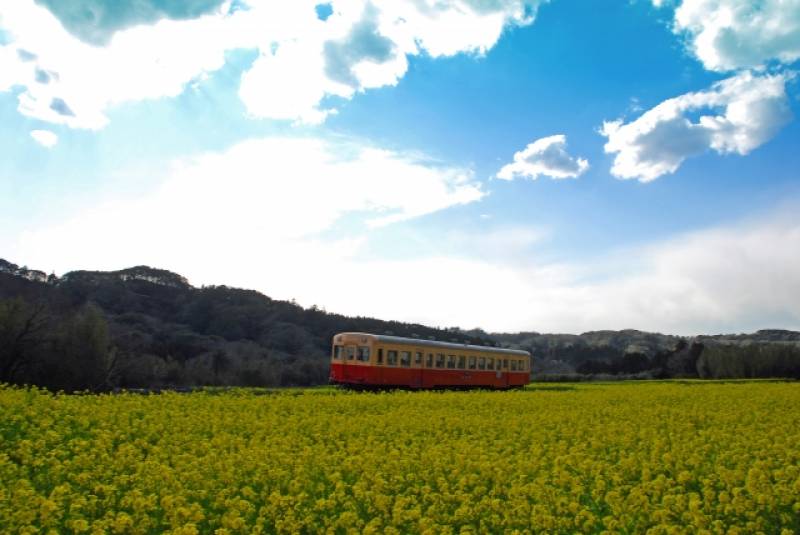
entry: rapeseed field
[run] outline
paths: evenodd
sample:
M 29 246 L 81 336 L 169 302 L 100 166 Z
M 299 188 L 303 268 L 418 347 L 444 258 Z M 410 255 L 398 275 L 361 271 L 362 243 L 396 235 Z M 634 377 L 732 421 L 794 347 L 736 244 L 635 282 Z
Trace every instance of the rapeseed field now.
M 0 530 L 4 533 L 498 533 L 800 533 L 800 383 L 653 383 L 554 386 L 536 385 L 517 391 L 352 393 L 321 389 L 262 395 L 250 391 L 107 395 L 52 395 L 34 389 L 0 388 Z

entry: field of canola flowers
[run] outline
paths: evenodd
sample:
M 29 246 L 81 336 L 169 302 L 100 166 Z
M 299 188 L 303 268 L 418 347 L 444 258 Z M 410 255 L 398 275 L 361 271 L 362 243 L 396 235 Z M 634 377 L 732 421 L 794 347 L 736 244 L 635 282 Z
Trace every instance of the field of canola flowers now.
M 4 533 L 563 533 L 800 533 L 800 383 L 650 383 L 603 385 L 533 386 L 524 390 L 505 392 L 352 393 L 321 389 L 262 395 L 246 391 L 148 395 L 50 395 L 40 391 L 0 387 L 0 530 Z

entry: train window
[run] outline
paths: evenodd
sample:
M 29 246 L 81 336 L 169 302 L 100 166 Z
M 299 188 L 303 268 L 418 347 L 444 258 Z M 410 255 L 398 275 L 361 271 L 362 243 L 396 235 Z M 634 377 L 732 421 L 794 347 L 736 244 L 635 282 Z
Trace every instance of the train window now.
M 484 357 L 479 357 L 478 362 L 478 369 L 480 370 L 484 370 L 486 367 L 486 358 Z
M 426 364 L 425 366 L 428 368 L 432 368 L 433 366 L 433 354 L 429 353 L 428 353 L 427 357 Z
M 458 359 L 458 363 L 457 367 L 460 369 L 465 369 L 466 367 L 466 360 L 465 356 L 461 355 L 459 355 Z
M 450 369 L 455 369 L 456 359 L 455 355 L 448 355 L 447 358 L 447 368 Z
M 382 365 L 383 363 L 383 350 L 382 348 L 378 348 L 377 353 L 377 363 L 378 365 Z
M 387 365 L 392 366 L 396 366 L 397 364 L 397 351 L 395 350 L 388 350 L 387 353 Z
M 421 352 L 416 352 L 415 355 L 415 365 L 420 366 L 422 365 L 423 355 L 423 353 Z
M 407 351 L 401 351 L 400 354 L 400 365 L 404 367 L 409 367 L 411 364 L 411 352 Z
M 504 369 L 508 369 L 508 359 L 504 359 L 503 362 L 503 367 Z
M 334 354 L 333 358 L 336 360 L 342 360 L 343 356 L 343 346 L 339 345 L 335 345 L 337 346 L 334 346 Z
M 476 357 L 474 356 L 469 356 L 469 369 L 476 369 Z
M 517 360 L 513 359 L 511 361 L 511 371 L 517 371 Z
M 443 354 L 436 354 L 436 368 L 444 368 L 445 362 L 445 355 Z
M 494 358 L 489 357 L 491 358 L 487 358 L 487 369 L 490 370 L 494 370 Z
M 368 362 L 370 359 L 370 350 L 369 346 L 358 346 L 357 360 L 364 362 Z
M 355 346 L 347 346 L 345 347 L 346 359 L 349 360 L 353 360 L 355 357 L 355 353 L 356 349 Z

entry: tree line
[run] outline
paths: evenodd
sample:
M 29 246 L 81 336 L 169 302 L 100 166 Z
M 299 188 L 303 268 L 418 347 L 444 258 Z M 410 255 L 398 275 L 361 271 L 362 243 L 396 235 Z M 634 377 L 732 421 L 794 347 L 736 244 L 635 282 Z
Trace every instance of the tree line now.
M 414 324 L 332 314 L 315 306 L 304 308 L 291 301 L 274 300 L 255 291 L 219 286 L 193 287 L 180 275 L 141 266 L 117 272 L 71 272 L 60 278 L 19 276 L 26 272 L 7 262 L 12 267 L 0 272 L 0 382 L 40 385 L 65 390 L 135 388 L 174 388 L 204 386 L 307 386 L 327 383 L 332 335 L 342 331 L 360 331 L 494 345 L 494 341 L 449 330 Z
M 212 386 L 307 386 L 327 383 L 331 339 L 336 332 L 359 331 L 476 344 L 519 348 L 532 351 L 534 379 L 577 380 L 591 379 L 696 377 L 701 378 L 742 378 L 775 377 L 800 378 L 800 333 L 776 330 L 728 337 L 709 336 L 692 339 L 635 331 L 598 331 L 575 335 L 487 333 L 477 329 L 442 328 L 329 313 L 317 307 L 304 308 L 291 301 L 274 300 L 255 291 L 218 286 L 196 288 L 174 273 L 140 266 L 116 272 L 72 272 L 62 277 L 24 277 L 26 272 L 7 262 L 12 268 L 0 269 L 0 383 L 35 384 L 59 391 Z

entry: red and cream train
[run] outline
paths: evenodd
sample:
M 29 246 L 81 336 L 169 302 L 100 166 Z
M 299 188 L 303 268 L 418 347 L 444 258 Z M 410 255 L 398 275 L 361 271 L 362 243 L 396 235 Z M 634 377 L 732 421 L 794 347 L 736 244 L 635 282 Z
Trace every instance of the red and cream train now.
M 359 387 L 402 387 L 416 389 L 458 387 L 479 387 L 500 389 L 524 386 L 530 382 L 531 356 L 527 351 L 506 349 L 355 332 L 347 332 L 334 335 L 331 359 L 330 378 L 331 383 Z

